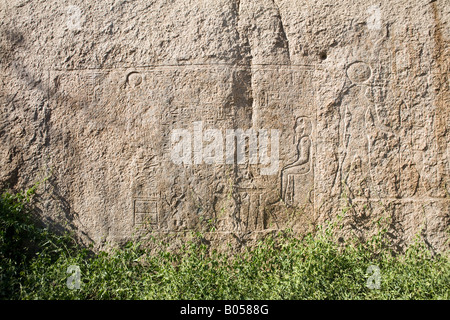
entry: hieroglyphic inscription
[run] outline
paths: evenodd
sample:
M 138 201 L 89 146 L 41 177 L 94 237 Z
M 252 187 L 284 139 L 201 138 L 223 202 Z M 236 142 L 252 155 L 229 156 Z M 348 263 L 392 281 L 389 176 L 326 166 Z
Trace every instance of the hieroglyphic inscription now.
M 169 66 L 61 71 L 51 71 L 51 92 L 54 112 L 67 120 L 67 127 L 60 129 L 68 135 L 69 142 L 60 141 L 76 151 L 66 154 L 67 159 L 83 159 L 83 166 L 74 165 L 69 171 L 84 171 L 95 161 L 104 163 L 106 181 L 97 181 L 88 188 L 80 187 L 80 193 L 90 194 L 102 185 L 105 192 L 104 206 L 111 209 L 102 221 L 126 223 L 134 227 L 147 225 L 147 230 L 169 232 L 200 228 L 205 221 L 218 223 L 216 230 L 222 231 L 245 232 L 261 231 L 270 228 L 283 226 L 283 216 L 269 216 L 265 210 L 271 206 L 287 205 L 293 207 L 308 205 L 313 212 L 315 111 L 311 88 L 312 68 L 307 66 L 249 66 L 191 65 L 187 66 Z M 215 148 L 209 146 L 211 132 L 223 140 L 224 155 L 228 130 L 240 130 L 251 135 L 245 139 L 243 163 L 229 160 L 216 163 L 206 159 Z M 191 136 L 202 135 L 201 146 L 193 144 L 193 160 L 190 166 L 176 164 L 171 159 L 171 133 L 176 129 L 185 129 Z M 273 175 L 260 175 L 260 169 L 269 166 L 270 154 L 276 150 L 270 138 L 271 130 L 279 130 L 279 161 Z M 258 145 L 267 147 L 267 151 L 256 153 L 261 161 L 249 157 L 249 144 L 253 131 Z M 69 128 L 73 122 L 86 123 L 85 130 L 73 136 Z M 95 154 L 89 146 L 103 145 L 101 154 Z M 132 213 L 128 218 L 123 216 L 123 210 Z M 112 150 L 122 150 L 119 158 Z
M 158 200 L 160 200 L 156 197 L 152 198 L 144 199 L 134 199 L 134 225 L 144 224 L 148 224 L 156 228 L 158 227 Z

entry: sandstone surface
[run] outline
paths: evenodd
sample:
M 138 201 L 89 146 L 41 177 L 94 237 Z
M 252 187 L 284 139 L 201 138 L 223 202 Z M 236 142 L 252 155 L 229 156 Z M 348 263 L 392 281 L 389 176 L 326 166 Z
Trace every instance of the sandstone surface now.
M 84 1 L 2 0 L 0 10 L 0 125 L 0 187 L 20 189 L 48 176 L 40 191 L 38 208 L 46 223 L 75 230 L 84 241 L 100 245 L 153 235 L 182 235 L 190 231 L 202 231 L 211 242 L 246 241 L 267 233 L 290 228 L 301 233 L 346 211 L 346 232 L 365 236 L 374 230 L 373 220 L 384 215 L 390 218 L 389 232 L 394 246 L 402 247 L 420 233 L 433 250 L 448 250 L 450 202 L 450 164 L 449 37 L 450 5 L 448 0 L 371 1 L 223 0 Z

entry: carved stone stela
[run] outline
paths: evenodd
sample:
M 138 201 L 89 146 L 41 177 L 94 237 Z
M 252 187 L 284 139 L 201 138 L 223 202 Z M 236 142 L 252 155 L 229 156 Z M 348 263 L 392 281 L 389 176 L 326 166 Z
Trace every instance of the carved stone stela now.
M 0 188 L 13 191 L 27 188 L 45 178 L 36 210 L 50 226 L 73 230 L 83 243 L 107 244 L 155 236 L 181 240 L 198 230 L 213 244 L 233 243 L 241 245 L 288 228 L 301 235 L 345 212 L 342 238 L 355 234 L 361 239 L 377 231 L 375 221 L 381 217 L 390 218 L 389 234 L 393 247 L 404 248 L 419 233 L 433 250 L 448 250 L 450 215 L 450 90 L 448 78 L 450 67 L 449 32 L 450 11 L 445 0 L 428 1 L 404 0 L 373 2 L 358 0 L 329 1 L 277 0 L 112 1 L 108 2 L 79 0 L 75 3 L 9 0 L 0 5 Z
M 134 228 L 140 227 L 152 232 L 176 232 L 201 228 L 221 232 L 244 232 L 283 228 L 287 226 L 282 215 L 276 215 L 270 210 L 278 206 L 308 208 L 313 214 L 315 109 L 311 85 L 313 68 L 308 66 L 254 66 L 250 67 L 210 65 L 190 66 L 162 66 L 127 69 L 106 69 L 59 71 L 50 71 L 50 87 L 53 112 L 65 119 L 62 136 L 74 137 L 60 140 L 62 153 L 54 156 L 67 165 L 63 170 L 89 177 L 93 184 L 81 186 L 83 194 L 96 193 L 105 199 L 103 205 L 111 209 L 97 212 L 98 225 L 103 225 L 116 217 Z M 192 150 L 188 155 L 190 163 L 175 163 L 171 157 L 174 146 L 171 135 L 175 130 L 184 130 L 190 135 Z M 243 144 L 233 137 L 232 153 L 228 152 L 227 135 L 230 130 L 244 132 Z M 74 122 L 86 124 L 78 134 L 84 145 L 77 145 L 77 140 L 70 131 Z M 208 140 L 207 132 L 212 129 L 221 134 L 218 141 Z M 115 157 L 114 150 L 121 150 L 120 164 L 112 166 L 109 162 Z M 213 162 L 207 159 L 209 148 L 221 153 Z M 192 146 L 192 140 L 201 139 L 200 146 Z M 243 159 L 237 160 L 237 151 L 242 151 Z M 100 155 L 96 146 L 104 145 Z M 251 142 L 255 142 L 256 149 L 252 150 Z M 99 171 L 99 162 L 105 164 Z M 129 217 L 123 219 L 125 211 Z M 270 167 L 272 171 L 264 174 Z

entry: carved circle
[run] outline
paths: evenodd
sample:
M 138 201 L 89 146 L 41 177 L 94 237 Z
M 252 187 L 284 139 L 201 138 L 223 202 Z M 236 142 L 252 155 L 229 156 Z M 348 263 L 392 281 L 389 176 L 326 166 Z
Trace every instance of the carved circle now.
M 142 75 L 137 72 L 132 72 L 127 75 L 127 83 L 132 87 L 136 87 L 140 85 L 142 81 Z
M 371 78 L 372 72 L 370 66 L 366 63 L 359 61 L 355 62 L 354 62 L 348 66 L 347 71 L 347 75 L 350 80 L 355 83 L 362 83 L 366 81 Z

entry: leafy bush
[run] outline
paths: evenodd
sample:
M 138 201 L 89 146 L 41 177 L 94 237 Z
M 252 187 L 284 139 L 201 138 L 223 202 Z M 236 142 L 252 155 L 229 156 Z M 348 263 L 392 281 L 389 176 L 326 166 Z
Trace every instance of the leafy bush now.
M 391 252 L 385 244 L 384 229 L 366 242 L 351 240 L 340 243 L 333 240 L 334 223 L 300 239 L 289 232 L 284 232 L 275 237 L 269 237 L 239 253 L 213 251 L 198 240 L 189 241 L 178 251 L 169 251 L 165 243 L 159 243 L 160 251 L 151 253 L 140 244 L 129 243 L 124 247 L 92 255 L 86 249 L 78 247 L 66 236 L 57 236 L 44 229 L 37 228 L 32 221 L 26 205 L 33 191 L 24 194 L 12 195 L 4 193 L 1 199 L 1 277 L 0 292 L 2 299 L 449 299 L 450 260 L 447 253 L 433 256 L 422 244 L 420 238 L 401 255 Z M 81 273 L 81 289 L 69 289 L 67 285 L 68 269 L 71 265 L 79 266 Z M 380 289 L 370 289 L 367 282 L 372 275 L 367 273 L 367 268 L 372 265 L 380 269 Z
M 39 183 L 37 183 L 27 191 L 14 194 L 3 192 L 0 198 L 0 298 L 16 298 L 22 287 L 23 282 L 30 274 L 28 269 L 38 263 L 50 266 L 62 256 L 69 253 L 70 251 L 80 253 L 84 250 L 80 248 L 76 249 L 76 245 L 68 235 L 57 235 L 51 232 L 47 229 L 38 227 L 37 221 L 34 220 L 29 206 L 32 197 Z

